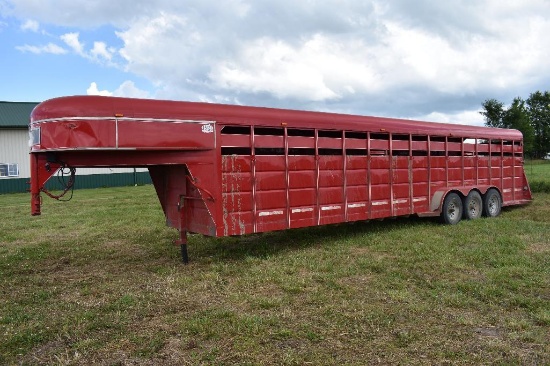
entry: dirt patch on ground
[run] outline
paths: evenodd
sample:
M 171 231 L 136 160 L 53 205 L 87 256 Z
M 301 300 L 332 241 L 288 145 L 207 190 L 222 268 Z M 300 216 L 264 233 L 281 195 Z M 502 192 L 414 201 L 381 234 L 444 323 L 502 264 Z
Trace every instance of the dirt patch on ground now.
M 474 329 L 475 334 L 476 334 L 480 337 L 488 337 L 499 338 L 503 336 L 502 332 L 499 328 L 495 327 L 479 327 Z
M 72 351 L 71 355 L 67 350 L 69 346 L 68 342 L 61 340 L 53 340 L 34 348 L 18 361 L 21 364 L 41 364 L 39 365 L 48 364 L 52 364 L 65 365 L 79 360 L 81 356 L 77 351 Z
M 338 280 L 338 283 L 343 286 L 348 286 L 356 288 L 363 288 L 373 280 L 374 276 L 370 275 L 360 274 L 361 275 L 356 275 L 342 278 Z
M 533 253 L 541 254 L 550 252 L 550 244 L 548 243 L 535 243 L 527 246 L 527 251 Z

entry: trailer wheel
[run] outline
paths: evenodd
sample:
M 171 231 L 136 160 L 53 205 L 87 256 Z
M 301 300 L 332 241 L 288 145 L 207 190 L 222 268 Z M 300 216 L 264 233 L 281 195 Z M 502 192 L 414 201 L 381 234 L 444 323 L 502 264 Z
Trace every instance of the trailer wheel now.
M 453 225 L 458 223 L 461 219 L 463 214 L 463 207 L 462 200 L 457 193 L 451 192 L 445 197 L 443 205 L 442 216 L 443 221 L 447 224 Z
M 483 197 L 483 215 L 487 217 L 495 217 L 499 215 L 501 211 L 502 205 L 502 201 L 501 197 L 499 193 L 496 189 L 492 188 L 491 187 Z
M 463 205 L 464 209 L 463 218 L 466 219 L 476 219 L 480 218 L 482 214 L 483 204 L 482 198 L 478 191 L 472 190 L 468 194 L 464 199 Z

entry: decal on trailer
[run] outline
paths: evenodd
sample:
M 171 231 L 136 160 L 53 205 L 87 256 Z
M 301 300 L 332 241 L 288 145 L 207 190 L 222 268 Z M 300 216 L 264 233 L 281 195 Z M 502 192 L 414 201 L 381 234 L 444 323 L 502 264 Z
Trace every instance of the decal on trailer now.
M 202 125 L 202 132 L 205 133 L 212 133 L 214 132 L 214 128 L 212 124 L 204 124 L 206 125 Z

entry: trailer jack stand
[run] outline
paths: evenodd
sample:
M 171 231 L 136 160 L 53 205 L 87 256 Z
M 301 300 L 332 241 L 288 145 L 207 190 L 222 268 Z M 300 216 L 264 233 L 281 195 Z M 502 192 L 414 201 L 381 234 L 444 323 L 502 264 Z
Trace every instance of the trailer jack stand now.
M 187 244 L 180 244 L 181 251 L 182 261 L 184 264 L 188 264 L 189 262 L 188 252 L 187 248 Z
M 189 259 L 187 247 L 187 235 L 186 231 L 182 230 L 180 230 L 180 238 L 177 240 L 175 240 L 174 244 L 180 246 L 182 261 L 185 265 L 189 263 Z

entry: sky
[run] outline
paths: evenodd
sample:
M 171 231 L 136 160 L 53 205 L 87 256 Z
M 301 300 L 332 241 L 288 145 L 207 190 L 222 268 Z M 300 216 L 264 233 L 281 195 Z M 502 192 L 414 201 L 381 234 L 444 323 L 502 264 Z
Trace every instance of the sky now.
M 479 112 L 483 101 L 494 98 L 508 105 L 516 97 L 527 98 L 531 92 L 550 90 L 550 0 L 290 0 L 0 0 L 0 100 L 39 102 L 57 96 L 95 94 L 130 97 L 196 101 L 322 111 L 480 125 L 484 122 Z

